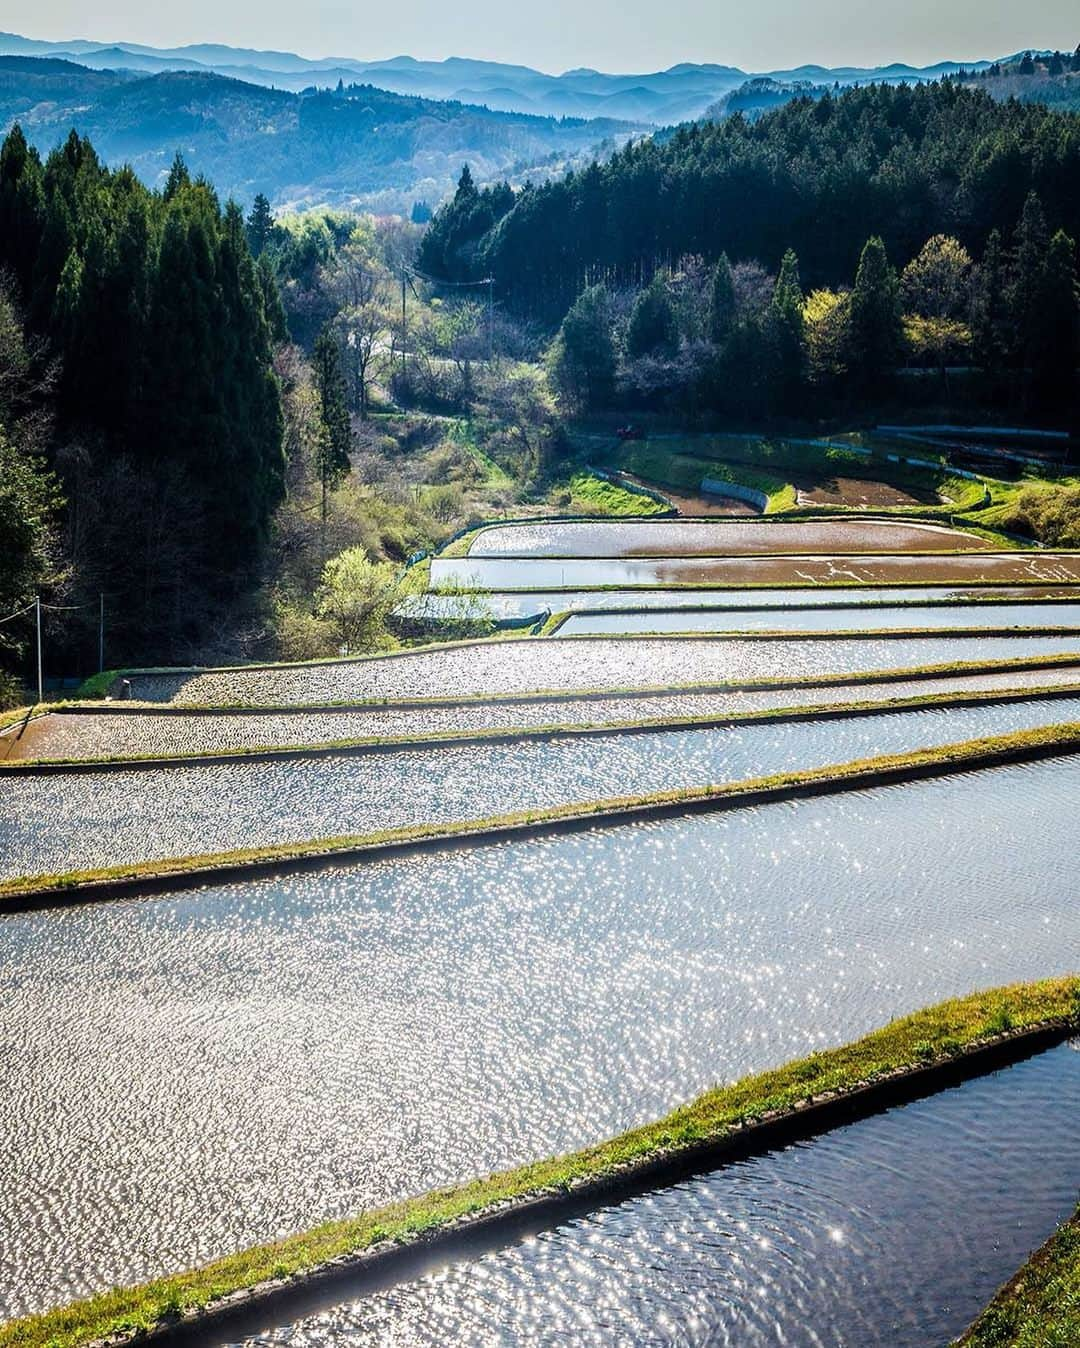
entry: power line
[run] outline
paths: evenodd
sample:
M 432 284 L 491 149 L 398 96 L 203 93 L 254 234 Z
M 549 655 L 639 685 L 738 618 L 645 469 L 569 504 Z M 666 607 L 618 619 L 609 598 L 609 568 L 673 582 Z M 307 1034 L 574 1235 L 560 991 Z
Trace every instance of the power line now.
M 10 622 L 30 612 L 34 609 L 35 606 L 32 602 L 22 609 L 12 613 L 0 620 L 0 625 Z

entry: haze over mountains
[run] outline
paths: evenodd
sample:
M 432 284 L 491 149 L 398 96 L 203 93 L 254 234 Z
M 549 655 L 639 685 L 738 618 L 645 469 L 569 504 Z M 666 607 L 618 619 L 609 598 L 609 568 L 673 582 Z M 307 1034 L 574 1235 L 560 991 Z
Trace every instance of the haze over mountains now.
M 124 69 L 150 73 L 180 70 L 220 74 L 266 86 L 298 92 L 308 88 L 367 83 L 391 92 L 427 98 L 485 105 L 490 109 L 559 117 L 602 117 L 661 125 L 699 117 L 715 101 L 755 76 L 764 75 L 781 82 L 839 83 L 845 85 L 871 80 L 892 82 L 934 79 L 962 68 L 980 70 L 991 63 L 944 61 L 922 69 L 896 63 L 878 68 L 803 66 L 790 70 L 750 72 L 728 65 L 683 63 L 662 71 L 647 73 L 606 73 L 580 68 L 556 76 L 523 66 L 453 57 L 443 61 L 420 61 L 406 55 L 376 62 L 347 58 L 308 59 L 292 53 L 200 44 L 165 50 L 126 42 L 105 43 L 83 40 L 48 42 L 0 33 L 0 54 L 69 57 L 93 69 Z
M 716 119 L 738 111 L 753 117 L 796 96 L 871 82 L 920 83 L 960 71 L 970 77 L 1001 71 L 989 62 L 940 62 L 930 67 L 829 68 L 813 65 L 752 75 L 733 66 L 686 63 L 648 74 L 609 74 L 581 68 L 554 76 L 528 67 L 457 58 L 427 62 L 404 56 L 381 62 L 332 57 L 317 62 L 291 53 L 203 44 L 171 49 L 84 40 L 48 42 L 0 32 L 0 131 L 18 120 L 37 149 L 46 154 L 75 127 L 111 166 L 128 162 L 150 186 L 161 186 L 178 149 L 194 173 L 205 174 L 221 193 L 247 204 L 262 191 L 278 209 L 327 205 L 405 213 L 420 198 L 436 206 L 452 189 L 465 161 L 479 182 L 505 178 L 515 186 L 565 173 L 637 135 L 705 116 Z M 1080 87 L 1080 75 L 1069 74 L 1068 88 L 1025 91 L 995 80 L 996 94 L 1072 99 Z

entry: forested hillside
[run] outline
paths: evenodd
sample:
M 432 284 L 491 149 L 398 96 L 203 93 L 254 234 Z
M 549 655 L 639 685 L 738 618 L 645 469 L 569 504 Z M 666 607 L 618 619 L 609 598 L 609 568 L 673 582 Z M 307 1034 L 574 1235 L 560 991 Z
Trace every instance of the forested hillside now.
M 0 148 L 0 430 L 5 458 L 0 512 L 10 533 L 0 603 L 6 612 L 46 583 L 75 614 L 108 591 L 113 649 L 168 649 L 198 638 L 214 611 L 249 578 L 284 481 L 280 395 L 272 364 L 273 329 L 282 322 L 272 279 L 252 261 L 240 209 L 222 205 L 207 182 L 193 180 L 178 160 L 163 193 L 150 193 L 130 170 L 108 171 L 90 144 L 73 133 L 43 164 L 16 127 Z M 68 499 L 63 534 L 54 506 L 61 492 Z
M 526 168 L 548 159 L 559 173 L 606 138 L 632 129 L 614 121 L 586 121 L 495 112 L 482 107 L 403 96 L 360 83 L 296 94 L 206 72 L 168 72 L 144 77 L 125 70 L 92 71 L 63 60 L 0 56 L 0 128 L 19 119 L 28 139 L 44 154 L 52 150 L 74 127 L 110 166 L 129 163 L 148 186 L 162 186 L 175 150 L 181 149 L 193 173 L 204 174 L 221 194 L 248 203 L 261 190 L 277 205 L 362 205 L 407 211 L 415 198 L 442 199 L 465 159 L 484 177 L 521 176 Z
M 992 230 L 1011 236 L 1030 192 L 1038 193 L 1051 231 L 1061 227 L 1075 239 L 1080 230 L 1080 116 L 993 100 L 985 94 L 943 83 L 916 88 L 876 86 L 816 100 L 800 99 L 751 123 L 740 117 L 682 127 L 667 137 L 638 141 L 599 165 L 512 196 L 499 188 L 450 203 L 438 214 L 424 241 L 421 264 L 433 274 L 457 280 L 493 274 L 502 300 L 513 308 L 557 321 L 585 284 L 638 282 L 682 257 L 753 259 L 774 270 L 789 246 L 799 254 L 803 281 L 812 287 L 850 282 L 868 235 L 882 237 L 890 258 L 903 267 L 935 233 L 954 234 L 970 251 L 981 253 Z

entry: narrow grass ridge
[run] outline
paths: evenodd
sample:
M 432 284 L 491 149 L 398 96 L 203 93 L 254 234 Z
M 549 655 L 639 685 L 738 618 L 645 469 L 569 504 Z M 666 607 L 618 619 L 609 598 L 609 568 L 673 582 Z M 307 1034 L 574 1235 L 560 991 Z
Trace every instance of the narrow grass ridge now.
M 121 1343 L 245 1289 L 271 1288 L 340 1259 L 358 1259 L 396 1244 L 409 1244 L 507 1205 L 521 1204 L 539 1196 L 566 1193 L 608 1177 L 626 1177 L 665 1157 L 698 1153 L 707 1164 L 709 1145 L 721 1146 L 742 1130 L 857 1091 L 885 1079 L 932 1068 L 1004 1036 L 1080 1024 L 1080 978 L 1070 976 L 972 994 L 907 1016 L 857 1041 L 709 1091 L 657 1121 L 574 1153 L 547 1159 L 398 1202 L 219 1259 L 205 1267 L 124 1289 L 116 1289 L 63 1308 L 0 1326 L 0 1348 L 76 1348 L 103 1340 Z
M 1003 1288 L 959 1341 L 960 1348 L 1073 1348 L 1080 1343 L 1080 1212 L 1079 1208 Z
M 418 826 L 272 846 L 180 857 L 55 874 L 19 876 L 0 882 L 0 912 L 6 900 L 14 909 L 66 899 L 113 897 L 123 892 L 151 892 L 156 888 L 175 888 L 177 879 L 203 884 L 254 871 L 276 872 L 294 865 L 344 863 L 412 848 L 434 848 L 463 842 L 484 843 L 565 830 L 630 823 L 649 818 L 762 804 L 804 796 L 865 789 L 887 784 L 1080 752 L 1080 721 L 808 770 L 787 772 L 739 782 L 573 804 L 447 824 Z
M 81 758 L 23 758 L 0 761 L 0 776 L 69 771 L 84 773 L 99 770 L 207 765 L 238 760 L 266 761 L 378 752 L 410 752 L 474 744 L 513 743 L 560 738 L 582 738 L 716 729 L 807 721 L 821 721 L 957 707 L 1064 700 L 1080 696 L 1080 680 L 1074 684 L 925 694 L 907 697 L 782 707 L 704 716 L 662 717 L 604 721 L 553 722 L 537 726 L 460 729 L 417 735 L 355 737 L 291 744 L 243 745 L 210 750 L 191 750 L 168 754 L 118 754 Z

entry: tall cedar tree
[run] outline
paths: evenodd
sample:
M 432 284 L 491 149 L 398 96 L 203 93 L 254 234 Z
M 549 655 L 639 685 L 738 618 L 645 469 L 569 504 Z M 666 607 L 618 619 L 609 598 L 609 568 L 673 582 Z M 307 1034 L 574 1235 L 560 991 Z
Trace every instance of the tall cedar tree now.
M 804 315 L 804 299 L 799 272 L 798 258 L 790 248 L 784 256 L 774 290 L 769 316 L 775 365 L 775 382 L 778 402 L 784 411 L 796 411 L 806 376 L 807 356 Z
M 332 486 L 341 480 L 349 471 L 352 436 L 348 405 L 347 388 L 338 343 L 333 331 L 328 324 L 319 334 L 313 350 L 313 368 L 316 387 L 320 398 L 322 420 L 326 431 L 319 467 L 320 477 L 324 484 Z
M 865 390 L 881 389 L 894 365 L 900 348 L 901 324 L 897 276 L 889 262 L 882 238 L 874 236 L 867 240 L 862 252 L 851 297 L 849 327 L 849 366 Z
M 626 353 L 631 357 L 659 354 L 671 354 L 676 347 L 678 335 L 675 315 L 664 274 L 657 273 L 649 284 L 637 296 L 631 311 L 626 338 Z
M 208 184 L 193 180 L 178 155 L 163 194 L 149 192 L 129 169 L 109 171 L 88 142 L 73 132 L 43 165 L 15 126 L 0 149 L 0 268 L 14 276 L 33 339 L 44 342 L 61 367 L 56 409 L 61 437 L 94 444 L 96 478 L 122 468 L 149 494 L 167 478 L 199 524 L 189 539 L 182 569 L 184 588 L 159 601 L 152 538 L 127 533 L 124 557 L 110 555 L 103 539 L 92 564 L 98 575 L 121 574 L 110 597 L 119 653 L 164 655 L 210 595 L 227 596 L 250 575 L 283 484 L 282 419 L 267 310 L 271 290 L 251 258 L 240 213 L 233 205 L 223 210 Z M 78 515 L 79 494 L 69 489 L 72 517 Z

